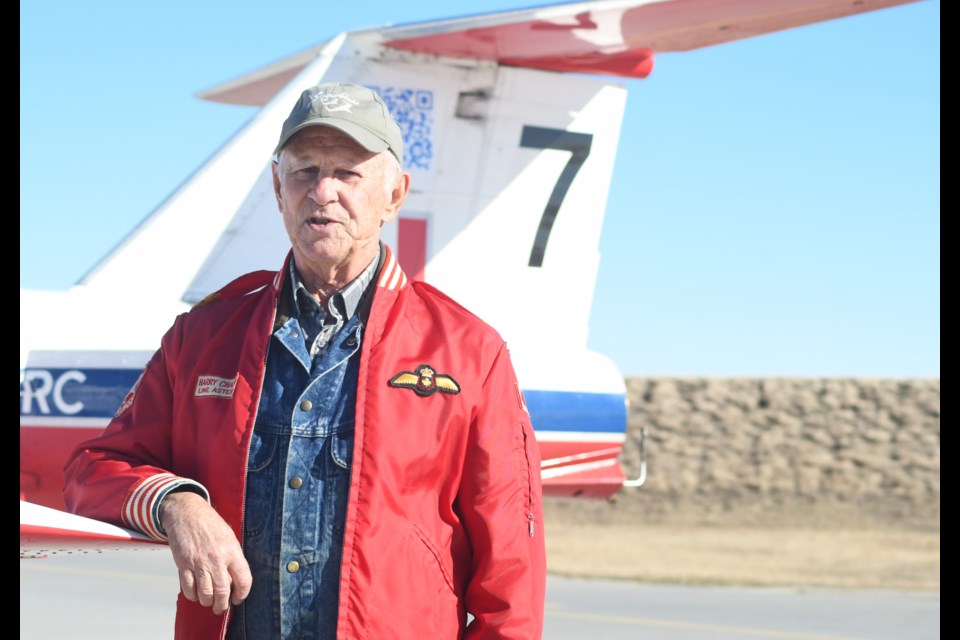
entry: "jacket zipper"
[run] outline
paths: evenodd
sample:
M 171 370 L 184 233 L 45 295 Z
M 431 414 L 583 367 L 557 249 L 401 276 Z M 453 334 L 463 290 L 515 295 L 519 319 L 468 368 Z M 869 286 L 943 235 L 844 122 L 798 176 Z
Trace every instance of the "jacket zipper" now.
M 520 426 L 523 439 L 523 455 L 526 463 L 527 477 L 526 510 L 526 515 L 528 522 L 528 533 L 531 538 L 535 537 L 535 517 L 533 511 L 533 489 L 532 472 L 530 460 L 528 453 L 528 436 L 523 424 L 521 422 Z
M 337 626 L 339 626 L 340 611 L 343 591 L 343 579 L 342 575 L 343 563 L 343 550 L 345 545 L 346 535 L 346 525 L 350 508 L 354 463 L 357 453 L 357 445 L 356 438 L 358 430 L 356 426 L 356 418 L 353 435 L 354 439 L 353 446 L 351 448 L 350 471 L 348 475 L 347 500 L 344 513 L 344 522 L 343 531 L 340 542 L 340 558 L 338 576 L 339 574 L 337 597 Z M 359 334 L 359 350 L 361 362 L 358 365 L 357 396 L 357 401 L 359 401 L 359 371 L 362 364 L 363 356 L 363 336 L 364 324 L 361 320 L 358 324 L 357 334 Z M 339 635 L 339 628 L 336 633 Z M 356 405 L 354 409 L 356 415 Z
M 241 513 L 240 536 L 241 551 L 243 551 L 245 541 L 246 501 L 247 480 L 249 457 L 249 451 L 252 440 L 252 434 L 247 443 L 244 455 L 243 490 L 241 504 Z M 272 340 L 273 328 L 267 336 L 267 343 L 264 357 L 261 367 L 257 397 L 254 404 L 253 419 L 252 424 L 255 426 L 259 411 L 259 407 L 268 359 Z M 232 604 L 228 603 L 228 607 L 220 633 L 220 640 L 225 640 L 234 608 Z M 270 325 L 272 329 L 276 321 L 278 309 L 278 301 L 275 297 L 273 316 Z

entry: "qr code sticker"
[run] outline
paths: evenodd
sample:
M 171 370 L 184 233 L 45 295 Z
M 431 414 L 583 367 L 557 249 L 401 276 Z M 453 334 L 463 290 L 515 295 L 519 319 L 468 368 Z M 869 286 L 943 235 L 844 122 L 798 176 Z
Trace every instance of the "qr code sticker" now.
M 433 91 L 425 90 L 370 86 L 370 88 L 380 94 L 391 113 L 399 124 L 404 139 L 404 168 L 430 169 L 433 155 L 432 136 L 434 109 Z

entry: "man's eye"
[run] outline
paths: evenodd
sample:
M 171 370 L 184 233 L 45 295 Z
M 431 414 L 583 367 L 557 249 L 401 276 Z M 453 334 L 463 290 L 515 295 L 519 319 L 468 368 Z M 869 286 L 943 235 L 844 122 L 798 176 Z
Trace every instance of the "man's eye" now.
M 344 169 L 340 169 L 336 171 L 337 178 L 341 180 L 354 180 L 360 177 L 359 173 L 351 170 Z
M 315 178 L 318 173 L 318 169 L 315 167 L 305 167 L 296 169 L 291 172 L 296 179 L 303 180 L 311 179 Z

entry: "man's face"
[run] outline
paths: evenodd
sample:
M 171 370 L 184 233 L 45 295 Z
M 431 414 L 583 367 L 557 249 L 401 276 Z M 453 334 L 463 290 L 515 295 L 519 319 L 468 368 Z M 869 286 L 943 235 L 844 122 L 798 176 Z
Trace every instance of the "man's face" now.
M 285 146 L 273 168 L 274 188 L 299 271 L 306 277 L 316 276 L 330 281 L 334 278 L 353 279 L 376 255 L 382 225 L 396 217 L 409 186 L 409 175 L 399 172 L 395 160 L 388 151 L 377 154 L 368 151 L 343 132 L 328 127 L 312 126 L 297 132 Z

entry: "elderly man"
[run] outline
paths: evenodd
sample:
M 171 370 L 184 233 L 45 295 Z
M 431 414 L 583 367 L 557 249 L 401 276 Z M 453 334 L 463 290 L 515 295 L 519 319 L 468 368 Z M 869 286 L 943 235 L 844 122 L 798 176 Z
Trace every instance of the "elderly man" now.
M 71 511 L 134 528 L 169 543 L 181 580 L 175 633 L 178 638 L 540 638 L 546 582 L 538 448 L 505 343 L 495 331 L 432 286 L 407 279 L 379 234 L 382 226 L 397 216 L 411 183 L 402 166 L 402 133 L 378 94 L 361 86 L 331 82 L 305 90 L 283 126 L 273 163 L 274 192 L 292 248 L 280 271 L 244 274 L 177 319 L 103 435 L 78 447 L 66 468 L 65 502 Z

